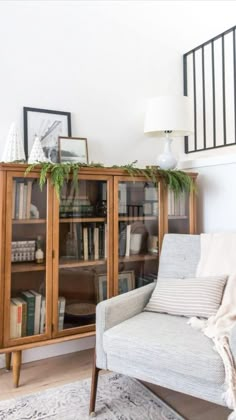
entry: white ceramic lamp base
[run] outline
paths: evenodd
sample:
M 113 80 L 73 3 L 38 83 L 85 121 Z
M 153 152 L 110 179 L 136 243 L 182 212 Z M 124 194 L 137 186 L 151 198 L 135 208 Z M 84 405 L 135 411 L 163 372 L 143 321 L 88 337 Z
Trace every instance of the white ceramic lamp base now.
M 164 152 L 160 155 L 159 156 L 157 160 L 157 163 L 160 168 L 166 170 L 173 169 L 176 167 L 177 163 L 177 161 L 173 154 L 171 150 L 171 147 L 172 139 L 168 137 L 166 137 L 165 142 Z

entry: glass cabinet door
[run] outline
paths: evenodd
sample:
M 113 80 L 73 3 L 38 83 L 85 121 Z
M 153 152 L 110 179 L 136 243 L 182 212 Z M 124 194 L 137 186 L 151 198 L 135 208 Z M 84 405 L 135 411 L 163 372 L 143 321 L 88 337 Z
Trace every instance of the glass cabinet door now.
M 145 285 L 156 280 L 157 276 L 159 248 L 159 189 L 151 182 L 138 180 L 134 181 L 120 178 L 116 183 L 118 200 L 114 200 L 115 206 L 115 210 L 118 216 L 114 234 L 118 245 L 118 254 L 114 266 L 115 271 L 114 276 L 116 280 L 115 294 L 120 294 Z
M 50 270 L 45 269 L 49 263 L 48 258 L 51 246 L 48 236 L 48 231 L 51 221 L 50 212 L 48 210 L 49 203 L 48 192 L 48 184 L 44 187 L 41 193 L 37 177 L 23 177 L 21 173 L 15 176 L 8 173 L 7 184 L 7 192 L 6 257 L 6 288 L 5 293 L 6 311 L 10 315 L 5 317 L 5 322 L 7 334 L 6 339 L 8 343 L 17 340 L 17 342 L 38 340 L 40 335 L 44 338 L 50 335 L 50 316 L 47 310 L 47 297 L 50 291 L 48 287 L 50 278 Z
M 189 194 L 185 192 L 180 193 L 180 195 L 176 196 L 173 191 L 168 190 L 168 232 L 173 233 L 188 234 L 190 231 L 189 220 L 190 222 L 189 213 Z
M 81 177 L 76 186 L 73 181 L 65 183 L 61 193 L 59 208 L 59 234 L 55 245 L 59 267 L 56 262 L 54 273 L 56 288 L 54 306 L 54 335 L 61 335 L 71 334 L 73 328 L 75 332 L 91 331 L 94 327 L 95 321 L 96 304 L 112 294 L 108 280 L 109 276 L 109 247 L 110 221 L 108 205 L 108 179 L 85 179 Z

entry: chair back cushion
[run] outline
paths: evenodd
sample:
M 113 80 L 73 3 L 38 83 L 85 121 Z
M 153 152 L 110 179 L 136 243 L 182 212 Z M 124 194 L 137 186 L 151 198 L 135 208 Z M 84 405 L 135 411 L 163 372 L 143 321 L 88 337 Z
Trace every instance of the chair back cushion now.
M 163 241 L 159 264 L 158 277 L 165 278 L 178 278 L 195 277 L 196 275 L 197 264 L 198 264 L 200 257 L 200 235 L 178 234 L 166 234 Z
M 174 279 L 158 278 L 154 291 L 147 305 L 144 309 L 145 311 L 160 312 L 176 315 L 190 317 L 201 317 L 208 318 L 216 314 L 220 306 L 227 278 L 227 276 L 216 276 L 212 277 L 191 278 L 179 279 Z

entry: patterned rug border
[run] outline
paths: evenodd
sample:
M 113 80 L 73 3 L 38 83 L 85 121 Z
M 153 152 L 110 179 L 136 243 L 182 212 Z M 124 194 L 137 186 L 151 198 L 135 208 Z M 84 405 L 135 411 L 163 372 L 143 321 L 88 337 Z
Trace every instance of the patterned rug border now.
M 49 394 L 47 397 L 51 394 L 56 393 L 74 386 L 83 384 L 83 387 L 90 387 L 91 381 L 91 377 L 83 379 L 47 388 L 39 391 L 21 395 L 16 397 L 5 400 L 0 400 L 0 419 L 2 419 L 1 414 L 1 409 L 7 410 L 7 405 L 16 405 L 21 402 L 37 398 Z M 143 389 L 146 398 L 149 394 L 155 402 L 170 412 L 168 418 L 168 419 L 173 420 L 187 420 L 166 402 L 155 394 L 154 392 L 138 380 L 134 378 L 129 377 L 113 372 L 107 372 L 99 375 L 98 389 L 99 391 L 99 383 L 102 379 L 105 382 L 113 379 L 115 380 L 124 378 L 128 381 L 135 383 L 139 387 Z M 62 419 L 60 412 L 58 417 L 53 416 L 33 417 L 24 417 L 24 419 L 35 419 L 39 420 L 44 419 L 53 419 L 58 420 Z M 96 410 L 95 416 L 91 417 L 87 416 L 88 419 L 97 419 L 99 420 L 100 416 L 99 411 Z M 15 417 L 8 417 L 3 417 L 4 420 L 8 420 L 15 419 Z M 87 414 L 89 410 L 89 398 L 87 404 Z M 17 420 L 22 420 L 22 417 L 18 418 L 17 416 Z M 106 420 L 110 420 L 112 418 L 106 417 Z M 71 415 L 67 419 L 72 420 Z M 77 416 L 76 418 L 73 417 L 74 420 L 77 420 Z M 14 409 L 12 409 L 13 414 Z

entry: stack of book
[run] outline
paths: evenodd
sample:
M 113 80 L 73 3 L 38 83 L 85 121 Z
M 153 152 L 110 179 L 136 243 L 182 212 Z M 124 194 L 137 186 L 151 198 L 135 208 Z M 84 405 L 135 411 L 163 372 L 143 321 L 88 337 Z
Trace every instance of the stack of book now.
M 61 197 L 60 204 L 60 216 L 61 218 L 84 217 L 90 217 L 94 215 L 94 206 L 92 205 L 91 204 L 87 198 Z
M 23 291 L 19 297 L 11 298 L 10 307 L 10 338 L 16 338 L 41 334 L 45 332 L 46 310 L 46 303 L 45 298 L 39 293 L 33 290 L 29 290 L 27 291 Z M 65 307 L 66 301 L 64 297 L 59 297 L 58 302 L 58 331 L 62 330 L 64 325 L 64 321 Z
M 157 280 L 157 273 L 148 273 L 150 274 L 145 274 L 141 276 L 139 276 L 136 280 L 136 287 L 138 288 L 146 285 L 150 283 L 152 283 Z
M 168 215 L 171 216 L 185 216 L 186 214 L 186 193 L 182 193 L 177 196 L 175 195 L 173 191 L 169 191 L 168 194 Z
M 31 240 L 27 241 L 13 241 L 11 245 L 11 261 L 14 262 L 23 262 L 34 261 L 35 259 L 36 241 L 34 240 Z
M 30 214 L 31 201 L 32 193 L 32 181 L 31 180 L 24 182 L 13 180 L 12 199 L 12 218 L 15 219 L 30 219 L 31 215 Z

